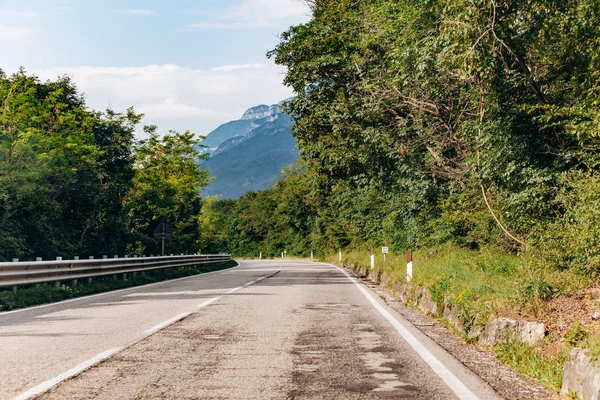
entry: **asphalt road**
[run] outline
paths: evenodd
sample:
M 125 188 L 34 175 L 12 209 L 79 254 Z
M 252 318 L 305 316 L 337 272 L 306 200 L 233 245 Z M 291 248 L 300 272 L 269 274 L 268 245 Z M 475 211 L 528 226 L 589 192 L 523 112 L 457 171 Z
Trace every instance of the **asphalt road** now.
M 151 399 L 378 399 L 403 398 L 426 399 L 499 399 L 492 389 L 390 308 L 368 288 L 334 266 L 307 261 L 242 261 L 240 267 L 208 274 L 9 313 L 0 314 L 0 399 L 37 397 L 52 399 Z

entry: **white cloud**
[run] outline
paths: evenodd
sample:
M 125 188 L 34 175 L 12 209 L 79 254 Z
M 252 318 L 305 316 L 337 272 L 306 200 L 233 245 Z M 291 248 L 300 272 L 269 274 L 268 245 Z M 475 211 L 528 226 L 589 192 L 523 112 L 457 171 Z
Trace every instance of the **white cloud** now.
M 292 91 L 282 85 L 283 71 L 280 67 L 270 63 L 226 66 L 205 70 L 187 68 L 176 65 L 151 65 L 140 67 L 119 68 L 115 67 L 91 67 L 57 68 L 30 71 L 44 80 L 66 75 L 72 77 L 79 90 L 85 93 L 87 102 L 90 107 L 97 110 L 103 110 L 110 106 L 119 112 L 133 105 L 137 111 L 146 114 L 144 124 L 157 124 L 163 133 L 170 129 L 179 131 L 190 130 L 198 134 L 205 135 L 222 123 L 240 118 L 245 110 L 255 105 L 276 103 L 290 96 Z
M 0 24 L 0 41 L 10 41 L 26 39 L 30 38 L 34 35 L 34 31 L 32 29 L 23 27 L 11 26 Z
M 121 11 L 122 13 L 127 15 L 144 16 L 157 16 L 158 14 L 159 13 L 150 10 L 144 9 L 130 9 L 128 10 L 123 10 Z
M 195 14 L 203 16 L 203 20 L 195 23 L 188 24 L 184 27 L 191 30 L 212 29 L 239 29 L 287 26 L 294 24 L 305 22 L 308 18 L 310 14 L 310 8 L 300 0 L 241 0 L 240 2 L 216 12 L 201 10 L 185 10 L 184 13 L 189 14 Z

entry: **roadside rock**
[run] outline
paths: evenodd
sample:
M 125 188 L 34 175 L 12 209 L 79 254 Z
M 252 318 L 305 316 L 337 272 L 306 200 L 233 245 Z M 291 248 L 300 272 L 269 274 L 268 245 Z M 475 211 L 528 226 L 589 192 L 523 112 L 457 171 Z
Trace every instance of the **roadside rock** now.
M 383 273 L 381 277 L 381 282 L 380 284 L 386 288 L 389 288 L 391 283 L 392 282 L 393 282 L 392 278 L 387 274 Z
M 371 276 L 372 282 L 376 284 L 376 285 L 380 285 L 381 283 L 382 272 L 380 271 L 378 271 L 371 274 Z
M 482 332 L 482 328 L 479 326 L 472 326 L 467 335 L 467 338 L 470 340 L 478 340 L 480 337 Z
M 428 289 L 424 288 L 417 289 L 417 305 L 418 309 L 422 311 L 424 314 L 433 315 L 437 314 L 438 310 L 437 304 L 433 300 L 431 295 Z
M 563 369 L 563 384 L 561 392 L 566 395 L 571 391 L 576 393 L 579 399 L 590 400 L 596 400 L 600 399 L 600 369 L 596 364 L 591 362 L 587 351 L 575 347 L 570 354 L 570 360 L 565 365 Z
M 463 332 L 464 328 L 458 318 L 458 312 L 454 304 L 446 302 L 444 306 L 444 311 L 443 309 L 442 317 L 455 327 L 457 330 Z
M 480 342 L 489 346 L 493 346 L 509 338 L 513 338 L 529 345 L 534 345 L 545 337 L 546 333 L 546 329 L 545 325 L 541 323 L 519 320 L 519 321 L 506 318 L 499 318 L 494 320 L 490 320 L 486 325 L 480 337 Z

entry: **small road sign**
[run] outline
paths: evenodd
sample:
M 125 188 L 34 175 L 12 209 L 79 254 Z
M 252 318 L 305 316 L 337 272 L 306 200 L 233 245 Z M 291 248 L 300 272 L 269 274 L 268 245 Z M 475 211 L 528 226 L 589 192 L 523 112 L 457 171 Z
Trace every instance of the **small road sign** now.
M 384 254 L 388 254 L 389 252 L 389 247 L 382 247 L 382 253 Z

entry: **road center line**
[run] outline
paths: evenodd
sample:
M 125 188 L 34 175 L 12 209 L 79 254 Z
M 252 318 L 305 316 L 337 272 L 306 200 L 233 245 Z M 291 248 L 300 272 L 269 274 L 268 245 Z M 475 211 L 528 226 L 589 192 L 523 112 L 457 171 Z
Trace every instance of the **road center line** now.
M 13 398 L 13 400 L 26 400 L 40 395 L 61 382 L 77 375 L 96 364 L 105 360 L 122 349 L 120 348 L 113 348 L 97 355 L 94 357 L 55 377 L 40 384 Z
M 191 312 L 186 312 L 178 315 L 155 326 L 149 329 L 144 332 L 145 335 L 151 335 L 177 322 L 191 315 Z
M 358 281 L 342 268 L 335 267 L 350 279 L 373 306 L 397 331 L 403 338 L 430 367 L 447 385 L 460 399 L 469 400 L 478 400 L 478 397 L 468 388 L 439 360 L 410 332 L 392 315 L 378 302 L 373 297 Z
M 220 299 L 223 296 L 217 296 L 219 297 L 212 298 L 200 304 L 196 307 L 197 310 L 201 309 L 207 306 Z

